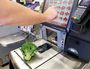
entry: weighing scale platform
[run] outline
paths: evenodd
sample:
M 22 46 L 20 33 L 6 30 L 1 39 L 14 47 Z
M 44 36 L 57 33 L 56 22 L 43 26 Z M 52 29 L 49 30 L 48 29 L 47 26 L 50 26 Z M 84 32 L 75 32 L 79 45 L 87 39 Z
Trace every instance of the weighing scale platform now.
M 79 61 L 74 59 L 65 57 L 64 55 L 59 52 L 57 52 L 57 51 L 52 48 L 54 47 L 51 48 L 46 51 L 42 53 L 40 53 L 38 52 L 34 58 L 30 61 L 25 61 L 23 58 L 23 56 L 20 50 L 20 48 L 14 50 L 10 52 L 10 59 L 12 63 L 15 68 L 16 69 L 78 69 L 79 68 L 80 69 L 81 65 L 82 67 L 82 62 Z M 47 41 L 43 40 L 39 40 L 35 42 L 34 43 L 38 46 L 40 46 L 46 43 L 49 43 Z

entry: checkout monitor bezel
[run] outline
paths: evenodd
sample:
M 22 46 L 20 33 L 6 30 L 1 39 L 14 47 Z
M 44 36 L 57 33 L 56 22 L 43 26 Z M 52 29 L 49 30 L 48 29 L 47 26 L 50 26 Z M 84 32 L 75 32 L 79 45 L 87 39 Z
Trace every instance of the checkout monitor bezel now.
M 86 7 L 90 6 L 90 2 L 89 5 L 85 4 L 84 1 L 86 0 L 81 0 L 79 3 L 80 6 L 85 6 Z M 90 0 L 88 0 L 88 1 L 89 1 Z
M 69 24 L 70 17 L 72 14 L 72 9 L 73 11 L 74 2 L 71 9 L 71 12 L 69 13 L 71 13 L 68 19 L 67 24 L 66 26 L 63 26 L 51 23 L 52 22 L 46 22 L 42 24 L 44 24 L 53 28 L 53 27 L 57 29 L 62 28 L 62 29 L 66 29 L 66 31 Z M 42 13 L 46 10 L 45 8 L 45 4 L 48 0 L 47 1 L 45 0 L 44 1 L 44 3 Z M 74 1 L 75 3 L 75 0 Z

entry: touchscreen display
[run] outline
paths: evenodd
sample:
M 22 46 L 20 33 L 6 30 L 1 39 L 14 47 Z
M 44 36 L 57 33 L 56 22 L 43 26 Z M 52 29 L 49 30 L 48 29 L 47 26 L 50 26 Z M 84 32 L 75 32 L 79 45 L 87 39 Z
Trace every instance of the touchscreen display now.
M 58 14 L 57 18 L 51 22 L 48 22 L 59 26 L 67 27 L 65 26 L 67 26 L 70 15 L 74 1 L 75 0 L 47 0 L 45 1 L 44 12 L 48 7 L 52 6 L 55 6 Z

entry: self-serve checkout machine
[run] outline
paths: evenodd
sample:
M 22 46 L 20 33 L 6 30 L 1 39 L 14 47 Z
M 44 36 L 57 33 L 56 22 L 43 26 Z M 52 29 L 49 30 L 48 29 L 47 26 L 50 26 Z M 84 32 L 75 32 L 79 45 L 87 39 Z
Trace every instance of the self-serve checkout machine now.
M 89 50 L 90 46 L 90 22 L 89 24 L 90 20 L 90 0 L 80 0 L 77 8 L 72 17 L 72 25 L 70 29 L 70 31 L 67 36 L 66 43 L 64 51 L 67 52 L 68 52 L 75 55 L 79 58 L 88 62 L 90 59 L 90 53 L 89 55 L 90 49 Z
M 71 22 L 71 16 L 76 9 L 76 7 L 78 4 L 78 0 L 44 0 L 46 1 L 42 0 L 44 1 L 43 11 L 44 11 L 49 7 L 53 5 L 56 6 L 56 9 L 58 13 L 58 15 L 55 20 L 51 21 L 53 22 L 48 22 L 42 23 L 40 27 L 41 29 L 40 28 L 40 33 L 41 39 L 40 39 L 36 41 L 32 43 L 34 43 L 40 48 L 38 52 L 34 58 L 30 61 L 25 61 L 23 58 L 22 54 L 20 50 L 20 48 L 14 50 L 10 52 L 10 61 L 11 59 L 10 67 L 13 63 L 13 66 L 17 69 L 81 69 L 83 66 L 84 65 L 82 61 L 76 59 L 71 57 L 64 53 L 64 48 L 66 47 L 64 47 L 66 39 L 67 32 L 69 32 L 69 30 Z

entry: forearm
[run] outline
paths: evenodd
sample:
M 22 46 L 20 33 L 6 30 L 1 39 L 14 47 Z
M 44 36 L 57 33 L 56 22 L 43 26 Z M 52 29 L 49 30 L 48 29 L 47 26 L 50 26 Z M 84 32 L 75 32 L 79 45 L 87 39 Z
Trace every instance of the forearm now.
M 39 23 L 43 22 L 47 20 L 47 17 L 44 15 L 40 13 L 36 12 L 34 12 L 34 11 L 23 6 L 17 3 L 12 2 L 8 1 L 6 1 L 4 5 L 2 3 L 2 7 L 5 7 L 3 8 L 8 10 L 4 13 L 6 14 L 2 14 L 1 12 L 2 16 L 1 19 L 5 18 L 4 23 L 8 22 L 8 24 L 17 25 L 30 25 Z

